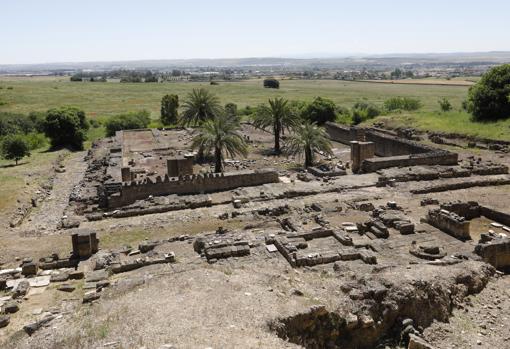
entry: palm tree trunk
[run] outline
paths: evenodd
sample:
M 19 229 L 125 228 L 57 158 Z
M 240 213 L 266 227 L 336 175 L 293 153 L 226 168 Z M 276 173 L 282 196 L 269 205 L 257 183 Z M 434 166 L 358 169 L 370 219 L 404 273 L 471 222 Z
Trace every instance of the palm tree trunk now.
M 305 168 L 307 168 L 313 164 L 312 159 L 312 151 L 310 147 L 308 146 L 306 147 L 305 148 Z
M 222 167 L 221 149 L 218 147 L 216 147 L 215 150 L 215 172 L 217 173 L 222 172 L 223 168 Z
M 281 131 L 279 123 L 276 123 L 274 129 L 275 145 L 274 147 L 275 153 L 279 154 L 280 152 L 280 135 Z
M 199 163 L 203 163 L 205 161 L 204 148 L 203 146 L 199 146 L 197 157 L 197 162 Z

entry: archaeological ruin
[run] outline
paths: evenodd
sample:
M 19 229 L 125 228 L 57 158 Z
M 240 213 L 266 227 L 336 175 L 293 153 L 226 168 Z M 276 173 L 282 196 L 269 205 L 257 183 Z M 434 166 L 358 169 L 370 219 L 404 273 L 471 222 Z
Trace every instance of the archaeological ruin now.
M 193 128 L 127 130 L 95 142 L 90 150 L 74 163 L 60 166 L 53 180 L 53 192 L 65 192 L 64 197 L 48 203 L 60 209 L 58 217 L 37 231 L 27 229 L 29 220 L 46 222 L 49 210 L 43 201 L 11 225 L 15 233 L 57 240 L 64 247 L 50 252 L 43 244 L 40 255 L 21 255 L 0 269 L 0 328 L 20 330 L 27 346 L 46 335 L 68 321 L 79 328 L 84 310 L 93 311 L 100 324 L 132 317 L 144 334 L 152 331 L 152 326 L 169 325 L 182 347 L 242 347 L 249 342 L 248 347 L 361 348 L 442 348 L 438 330 L 470 315 L 486 331 L 476 339 L 491 344 L 491 335 L 503 337 L 509 321 L 498 327 L 495 316 L 508 317 L 510 295 L 504 294 L 510 266 L 509 151 L 482 149 L 477 154 L 461 139 L 453 146 L 427 140 L 423 135 L 374 127 L 362 128 L 326 123 L 326 130 L 332 144 L 332 155 L 316 153 L 314 166 L 303 168 L 299 157 L 271 154 L 272 135 L 245 122 L 241 131 L 251 149 L 247 158 L 225 159 L 225 172 L 214 173 L 211 159 L 200 161 L 191 147 Z M 67 307 L 34 315 L 32 299 L 48 293 Z M 128 347 L 137 346 L 118 332 L 102 330 L 103 343 Z M 157 348 L 169 341 L 155 332 L 150 342 Z M 477 312 L 493 310 L 488 320 L 476 318 Z M 483 303 L 485 298 L 495 300 L 490 309 Z M 201 326 L 193 326 L 199 313 Z

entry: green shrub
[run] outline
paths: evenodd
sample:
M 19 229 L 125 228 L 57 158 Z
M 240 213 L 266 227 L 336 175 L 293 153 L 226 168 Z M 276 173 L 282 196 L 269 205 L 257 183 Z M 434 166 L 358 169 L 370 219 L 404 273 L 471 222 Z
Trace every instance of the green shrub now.
M 39 149 L 45 147 L 48 143 L 47 139 L 44 134 L 40 133 L 33 132 L 27 134 L 23 137 L 28 145 L 29 149 L 32 150 Z
M 23 114 L 7 113 L 0 113 L 0 137 L 12 134 L 20 133 L 25 134 L 32 132 L 43 132 L 43 128 L 45 113 L 30 113 L 28 116 Z
M 356 110 L 362 112 L 362 114 L 364 114 L 366 119 L 372 119 L 381 114 L 381 110 L 375 105 L 371 103 L 364 101 L 359 101 L 353 105 L 353 111 Z
M 412 111 L 418 110 L 422 107 L 421 102 L 417 99 L 412 98 L 408 97 L 394 97 L 389 99 L 384 102 L 384 108 L 389 111 L 401 110 Z
M 101 126 L 101 122 L 99 120 L 95 119 L 91 119 L 89 122 L 92 128 L 99 128 Z
M 234 103 L 227 103 L 224 108 L 226 113 L 229 115 L 236 116 L 238 115 L 238 108 L 236 104 Z
M 315 123 L 321 125 L 329 121 L 336 121 L 336 106 L 334 102 L 328 99 L 316 97 L 312 103 L 307 104 L 302 112 L 303 118 L 311 123 Z
M 115 135 L 116 131 L 124 130 L 137 129 L 142 129 L 146 128 L 150 123 L 150 113 L 145 110 L 140 111 L 117 115 L 110 118 L 105 122 L 106 131 L 106 135 L 110 137 Z
M 505 64 L 491 69 L 473 86 L 469 89 L 468 98 L 468 110 L 472 113 L 475 120 L 494 120 L 510 118 L 510 64 Z
M 440 106 L 441 111 L 446 112 L 450 111 L 452 109 L 452 105 L 448 99 L 444 98 L 441 99 L 437 101 Z

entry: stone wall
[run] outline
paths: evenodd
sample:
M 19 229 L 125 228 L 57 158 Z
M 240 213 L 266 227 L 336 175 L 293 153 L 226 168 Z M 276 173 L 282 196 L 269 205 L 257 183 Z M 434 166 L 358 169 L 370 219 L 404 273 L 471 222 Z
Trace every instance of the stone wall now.
M 507 226 L 510 226 L 510 214 L 495 210 L 491 208 L 485 206 L 481 206 L 481 215 L 486 217 L 486 218 L 490 219 Z
M 138 200 L 147 199 L 150 195 L 154 196 L 158 196 L 174 194 L 193 194 L 206 193 L 229 190 L 240 187 L 261 185 L 268 183 L 275 183 L 279 181 L 278 175 L 277 171 L 271 169 L 248 171 L 241 171 L 229 173 L 218 173 L 202 174 L 177 177 L 166 177 L 147 178 L 143 181 L 139 182 L 134 181 L 129 183 L 125 183 L 115 192 L 107 196 L 107 208 L 116 208 L 131 204 Z
M 350 142 L 354 140 L 351 133 L 351 127 L 343 125 L 330 122 L 325 123 L 325 129 L 329 137 L 333 140 L 340 143 L 346 144 L 350 144 Z
M 452 212 L 447 211 L 443 209 L 434 209 L 429 211 L 426 219 L 427 223 L 463 241 L 471 239 L 470 234 L 470 222 L 462 217 Z
M 475 253 L 482 257 L 483 260 L 498 269 L 508 272 L 510 271 L 510 239 L 506 237 L 489 236 L 482 236 L 482 241 L 475 248 Z
M 458 154 L 444 151 L 417 154 L 394 156 L 374 158 L 365 159 L 362 164 L 362 168 L 363 172 L 374 172 L 378 170 L 393 167 L 404 167 L 426 165 L 456 165 L 458 161 Z
M 458 162 L 458 154 L 433 148 L 413 141 L 397 137 L 369 128 L 366 129 L 354 128 L 329 122 L 325 124 L 326 131 L 331 139 L 341 143 L 348 144 L 352 141 L 359 141 L 359 138 L 363 133 L 366 141 L 375 143 L 375 153 L 376 157 L 365 159 L 362 163 L 361 169 L 365 172 L 372 172 L 386 168 L 400 166 L 435 165 L 456 165 Z
M 466 202 L 458 201 L 452 201 L 454 202 L 449 202 L 441 204 L 440 207 L 445 210 L 453 212 L 460 216 L 461 216 L 469 220 L 480 217 L 482 215 L 481 210 L 481 206 L 477 202 L 471 201 Z

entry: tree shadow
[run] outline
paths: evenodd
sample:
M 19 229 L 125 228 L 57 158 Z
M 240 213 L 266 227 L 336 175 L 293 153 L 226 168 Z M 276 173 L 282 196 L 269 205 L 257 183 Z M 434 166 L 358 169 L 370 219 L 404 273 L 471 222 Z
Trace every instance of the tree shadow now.
M 0 168 L 10 168 L 17 167 L 28 164 L 30 163 L 27 161 L 23 161 L 25 162 L 18 162 L 18 164 L 13 163 L 2 165 L 0 165 Z

